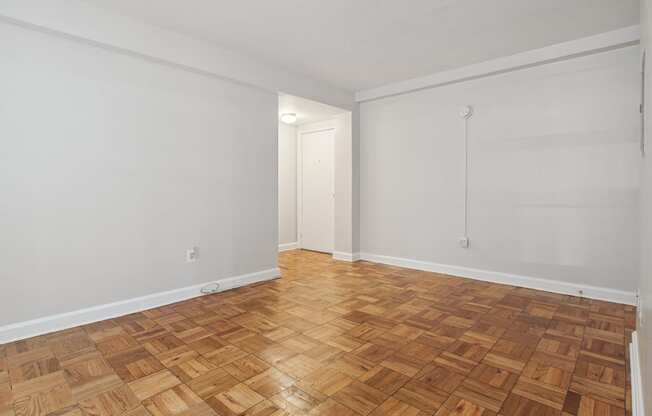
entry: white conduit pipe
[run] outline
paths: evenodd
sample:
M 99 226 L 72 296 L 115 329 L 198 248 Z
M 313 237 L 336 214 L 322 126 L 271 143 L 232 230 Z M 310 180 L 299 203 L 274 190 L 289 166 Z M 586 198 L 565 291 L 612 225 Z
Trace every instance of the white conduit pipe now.
M 464 146 L 465 158 L 464 181 L 464 236 L 460 240 L 461 247 L 465 248 L 469 248 L 469 148 L 468 125 L 468 121 L 473 114 L 473 108 L 470 106 L 465 106 L 460 109 L 460 115 L 463 119 L 464 123 Z

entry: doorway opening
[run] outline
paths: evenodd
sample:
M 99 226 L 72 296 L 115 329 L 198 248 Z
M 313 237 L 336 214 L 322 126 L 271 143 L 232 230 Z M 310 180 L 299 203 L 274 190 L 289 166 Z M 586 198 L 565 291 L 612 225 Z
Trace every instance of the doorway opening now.
M 341 250 L 348 251 L 344 241 L 350 232 L 347 228 L 347 207 L 348 199 L 347 178 L 351 169 L 351 113 L 346 110 L 299 97 L 281 93 L 279 100 L 278 171 L 279 251 L 302 249 L 328 253 L 336 257 Z

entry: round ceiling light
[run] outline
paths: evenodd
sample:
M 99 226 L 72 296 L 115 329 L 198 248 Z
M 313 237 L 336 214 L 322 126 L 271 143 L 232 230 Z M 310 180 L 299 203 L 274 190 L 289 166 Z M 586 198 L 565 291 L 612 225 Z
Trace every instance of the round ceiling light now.
M 281 113 L 280 119 L 283 123 L 290 124 L 296 123 L 297 117 L 296 113 L 283 113 L 282 115 Z

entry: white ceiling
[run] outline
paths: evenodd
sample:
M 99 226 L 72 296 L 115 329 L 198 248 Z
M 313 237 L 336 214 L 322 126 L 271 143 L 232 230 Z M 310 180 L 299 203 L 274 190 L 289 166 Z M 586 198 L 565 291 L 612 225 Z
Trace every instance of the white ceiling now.
M 350 91 L 356 91 L 429 74 L 637 24 L 639 20 L 639 0 L 273 0 L 109 0 L 85 0 L 107 9 L 141 19 L 152 24 L 214 42 L 302 73 Z
M 295 113 L 297 116 L 297 121 L 293 124 L 298 125 L 316 122 L 330 119 L 339 114 L 341 114 L 346 111 L 342 109 L 317 102 L 299 97 L 285 94 L 281 94 L 279 97 L 279 116 L 284 113 Z

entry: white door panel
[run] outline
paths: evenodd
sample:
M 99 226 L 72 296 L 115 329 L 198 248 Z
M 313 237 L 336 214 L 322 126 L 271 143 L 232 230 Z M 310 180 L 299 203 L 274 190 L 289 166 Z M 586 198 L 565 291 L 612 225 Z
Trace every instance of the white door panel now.
M 327 130 L 317 132 L 301 133 L 301 159 L 300 163 L 301 169 L 301 247 L 310 250 L 332 253 L 334 248 L 334 130 Z

